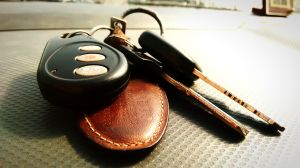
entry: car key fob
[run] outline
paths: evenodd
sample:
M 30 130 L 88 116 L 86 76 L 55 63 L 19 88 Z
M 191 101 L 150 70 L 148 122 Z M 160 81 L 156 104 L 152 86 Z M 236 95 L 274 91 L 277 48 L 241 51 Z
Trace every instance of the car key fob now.
M 73 36 L 74 37 L 64 38 L 63 36 L 50 39 L 47 43 L 41 58 L 37 73 L 37 81 L 42 94 L 46 99 L 53 103 L 61 105 L 74 107 L 99 105 L 112 100 L 126 87 L 130 76 L 130 72 L 128 67 L 128 63 L 125 57 L 122 53 L 110 46 L 96 40 L 89 36 L 81 34 Z

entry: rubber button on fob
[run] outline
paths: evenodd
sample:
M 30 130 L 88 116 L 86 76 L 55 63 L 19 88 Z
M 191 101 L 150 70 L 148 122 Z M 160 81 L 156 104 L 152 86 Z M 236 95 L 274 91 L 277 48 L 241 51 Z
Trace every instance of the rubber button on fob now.
M 101 50 L 101 47 L 99 46 L 94 46 L 90 45 L 92 46 L 82 46 L 78 48 L 80 51 L 97 51 Z
M 74 72 L 76 75 L 87 76 L 93 76 L 100 75 L 104 74 L 108 72 L 108 69 L 106 67 L 99 65 L 88 65 L 86 66 L 85 66 L 75 69 Z
M 77 61 L 87 62 L 100 61 L 105 59 L 105 56 L 101 54 L 84 54 L 82 55 L 76 56 L 75 59 Z

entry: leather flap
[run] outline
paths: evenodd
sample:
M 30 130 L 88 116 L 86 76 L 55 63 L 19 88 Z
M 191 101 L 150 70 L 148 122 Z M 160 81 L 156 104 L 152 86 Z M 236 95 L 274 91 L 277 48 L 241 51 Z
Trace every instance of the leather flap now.
M 112 104 L 96 112 L 90 113 L 86 113 L 80 122 L 80 127 L 87 137 L 101 146 L 109 149 L 118 150 L 136 150 L 150 147 L 156 144 L 161 138 L 164 133 L 166 128 L 169 110 L 169 104 L 165 92 L 156 84 L 146 81 L 138 79 L 131 80 L 126 88 L 117 98 Z

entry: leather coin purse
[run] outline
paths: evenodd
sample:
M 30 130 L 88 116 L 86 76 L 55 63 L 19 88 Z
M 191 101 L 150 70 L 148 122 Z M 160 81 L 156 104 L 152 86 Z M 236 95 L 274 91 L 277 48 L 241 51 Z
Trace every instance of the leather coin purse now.
M 80 122 L 80 127 L 84 134 L 91 140 L 102 147 L 113 150 L 138 150 L 148 148 L 154 146 L 162 137 L 166 129 L 169 111 L 169 106 L 166 94 L 157 84 L 140 79 L 133 79 L 129 81 L 128 85 L 112 103 L 97 111 L 85 113 Z

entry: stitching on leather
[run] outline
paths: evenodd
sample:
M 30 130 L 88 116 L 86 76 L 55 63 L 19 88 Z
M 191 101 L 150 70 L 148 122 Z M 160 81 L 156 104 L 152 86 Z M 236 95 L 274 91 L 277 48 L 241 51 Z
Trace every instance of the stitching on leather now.
M 101 140 L 107 143 L 111 144 L 115 146 L 119 146 L 126 147 L 131 146 L 129 147 L 136 146 L 140 146 L 147 143 L 151 142 L 157 134 L 160 129 L 162 122 L 164 114 L 163 112 L 164 108 L 163 94 L 161 88 L 157 85 L 156 85 L 158 88 L 160 92 L 161 110 L 161 116 L 158 127 L 156 129 L 152 136 L 148 139 L 144 141 L 140 142 L 132 143 L 133 144 L 119 143 L 113 142 L 102 136 L 93 126 L 89 120 L 86 114 L 84 114 L 85 118 L 86 121 L 89 127 L 92 131 L 93 133 L 97 135 L 100 139 Z

